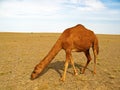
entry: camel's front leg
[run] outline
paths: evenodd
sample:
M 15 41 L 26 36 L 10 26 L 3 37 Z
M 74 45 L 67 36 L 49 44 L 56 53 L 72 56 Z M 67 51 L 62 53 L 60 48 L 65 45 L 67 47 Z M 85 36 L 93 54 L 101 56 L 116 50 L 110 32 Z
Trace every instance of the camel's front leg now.
M 73 67 L 74 73 L 74 75 L 78 75 L 77 71 L 74 64 L 74 59 L 73 61 L 72 54 L 70 57 L 71 63 Z
M 68 60 L 66 60 L 64 68 L 63 77 L 62 75 L 61 81 L 65 81 L 67 69 L 68 67 Z
M 66 50 L 66 61 L 65 62 L 63 75 L 61 79 L 61 81 L 65 81 L 66 75 L 67 70 L 69 62 L 70 62 L 70 54 L 71 54 L 70 50 Z

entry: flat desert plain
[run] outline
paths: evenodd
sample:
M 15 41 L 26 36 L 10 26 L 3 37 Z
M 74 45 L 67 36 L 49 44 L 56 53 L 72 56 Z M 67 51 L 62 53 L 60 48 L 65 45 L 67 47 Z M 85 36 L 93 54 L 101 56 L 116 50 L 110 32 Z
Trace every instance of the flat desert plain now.
M 0 90 L 120 90 L 120 35 L 97 35 L 99 42 L 100 51 L 97 60 L 97 74 L 95 75 L 94 76 L 92 72 L 93 70 L 94 61 L 92 60 L 86 70 L 85 74 L 80 74 L 81 70 L 87 61 L 85 56 L 84 53 L 80 52 L 72 52 L 75 63 L 75 65 L 79 74 L 76 76 L 73 75 L 73 70 L 70 64 L 68 69 L 65 82 L 63 82 L 59 80 L 63 72 L 65 58 L 65 54 L 64 50 L 61 50 L 49 65 L 44 71 L 37 79 L 33 80 L 30 79 L 31 72 L 32 72 L 36 64 L 37 64 L 45 57 L 56 41 L 60 35 L 59 33 L 0 33 Z M 92 49 L 91 48 L 90 52 L 93 59 L 93 54 Z

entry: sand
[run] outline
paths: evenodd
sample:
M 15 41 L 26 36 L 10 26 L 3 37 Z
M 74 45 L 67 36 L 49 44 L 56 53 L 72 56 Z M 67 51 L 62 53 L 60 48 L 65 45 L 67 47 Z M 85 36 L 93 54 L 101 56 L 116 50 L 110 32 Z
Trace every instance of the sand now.
M 36 79 L 34 80 L 30 80 L 30 76 L 36 64 L 38 64 L 46 55 L 52 47 L 60 35 L 61 34 L 55 33 L 0 33 L 0 90 L 120 90 L 120 35 L 97 35 L 99 41 L 100 51 L 97 61 L 97 74 L 95 75 L 92 74 L 94 64 L 93 59 L 90 63 L 87 69 L 86 70 L 85 74 L 81 74 L 80 72 L 81 68 L 85 65 L 86 61 L 86 58 L 82 52 L 81 53 L 77 53 L 77 52 L 72 53 L 75 63 L 75 65 L 77 69 L 79 74 L 76 76 L 73 75 L 73 70 L 71 66 L 69 65 L 65 82 L 63 82 L 59 80 L 63 72 L 65 57 L 65 53 L 62 49 L 45 70 L 43 74 Z M 92 50 L 90 50 L 92 58 L 93 58 L 93 55 Z

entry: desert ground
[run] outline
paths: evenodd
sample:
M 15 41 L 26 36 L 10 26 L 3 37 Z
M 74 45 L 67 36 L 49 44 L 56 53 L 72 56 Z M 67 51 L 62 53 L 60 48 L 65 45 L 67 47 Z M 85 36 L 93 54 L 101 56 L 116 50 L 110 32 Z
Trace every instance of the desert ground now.
M 64 50 L 61 50 L 49 65 L 44 71 L 37 79 L 33 80 L 30 79 L 31 72 L 32 72 L 36 64 L 37 64 L 45 57 L 56 41 L 60 35 L 60 33 L 0 33 L 0 90 L 120 90 L 120 35 L 103 35 L 97 34 L 97 35 L 99 42 L 100 51 L 97 60 L 97 72 L 94 76 L 92 72 L 93 70 L 94 61 L 92 60 L 86 70 L 85 74 L 80 74 L 81 70 L 87 61 L 85 56 L 84 53 L 80 52 L 72 52 L 75 63 L 75 65 L 79 74 L 76 76 L 73 75 L 73 70 L 70 64 L 68 69 L 65 82 L 63 82 L 59 80 L 63 72 L 65 58 L 65 54 Z M 91 48 L 90 52 L 93 59 L 93 53 Z

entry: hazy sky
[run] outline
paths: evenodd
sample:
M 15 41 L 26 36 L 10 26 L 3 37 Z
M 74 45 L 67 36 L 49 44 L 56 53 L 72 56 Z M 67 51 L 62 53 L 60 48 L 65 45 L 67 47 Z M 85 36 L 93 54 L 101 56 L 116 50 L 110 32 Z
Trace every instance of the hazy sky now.
M 0 0 L 0 32 L 63 32 L 66 28 L 71 27 L 79 23 L 80 24 L 82 24 L 88 28 L 92 30 L 96 33 L 109 34 L 120 34 L 120 0 Z

